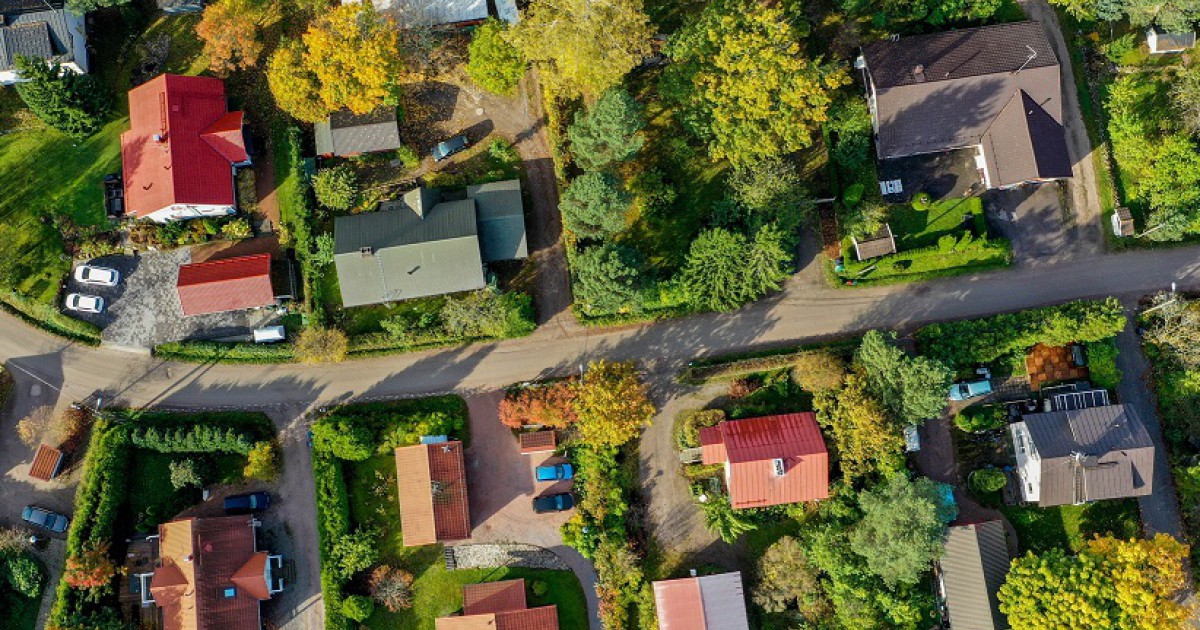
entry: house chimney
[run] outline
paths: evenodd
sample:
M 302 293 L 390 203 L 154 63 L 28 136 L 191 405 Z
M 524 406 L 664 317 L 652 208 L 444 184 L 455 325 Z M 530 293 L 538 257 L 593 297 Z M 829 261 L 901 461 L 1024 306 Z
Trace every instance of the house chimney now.
M 913 74 L 916 82 L 921 83 L 925 82 L 926 78 L 924 72 L 924 66 L 919 64 L 913 68 Z

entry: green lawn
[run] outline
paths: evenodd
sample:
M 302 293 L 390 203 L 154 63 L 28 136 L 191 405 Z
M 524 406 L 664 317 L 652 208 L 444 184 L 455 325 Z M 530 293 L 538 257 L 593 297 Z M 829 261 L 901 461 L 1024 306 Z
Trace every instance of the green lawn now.
M 729 419 L 740 419 L 787 413 L 812 411 L 812 394 L 801 389 L 790 377 L 790 368 L 747 375 L 746 379 L 759 384 L 760 388 L 742 399 L 728 401 L 724 408 Z
M 983 220 L 982 200 L 978 197 L 945 199 L 934 202 L 928 210 L 918 210 L 907 204 L 895 205 L 890 208 L 888 215 L 888 222 L 896 238 L 898 249 L 902 252 L 906 250 L 934 246 L 943 235 L 961 235 L 965 215 L 972 215 L 972 221 L 982 225 L 981 233 L 986 232 L 986 225 Z
M 1140 515 L 1136 499 L 1126 499 L 1050 508 L 1006 506 L 1000 508 L 1016 530 L 1021 551 L 1040 553 L 1053 548 L 1061 548 L 1076 552 L 1094 535 L 1110 534 L 1118 538 L 1135 538 L 1141 535 Z
M 167 521 L 183 510 L 200 502 L 201 493 L 199 488 L 189 488 L 178 491 L 171 485 L 169 463 L 176 460 L 193 459 L 209 470 L 209 479 L 226 485 L 243 481 L 242 471 L 248 459 L 244 455 L 225 453 L 162 453 L 139 449 L 132 459 L 130 472 L 129 507 L 139 529 L 149 530 L 160 523 Z

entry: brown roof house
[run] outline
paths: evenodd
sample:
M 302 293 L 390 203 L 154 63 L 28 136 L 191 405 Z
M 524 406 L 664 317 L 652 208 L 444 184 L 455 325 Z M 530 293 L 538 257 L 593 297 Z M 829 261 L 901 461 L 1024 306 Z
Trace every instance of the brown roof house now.
M 184 518 L 161 524 L 158 530 L 158 564 L 153 572 L 130 576 L 141 586 L 142 605 L 157 604 L 161 617 L 161 627 L 167 630 L 260 630 L 262 626 L 260 603 L 283 590 L 282 557 L 257 549 L 256 529 L 260 524 L 253 516 L 228 516 L 212 518 Z
M 659 630 L 749 630 L 742 580 L 739 572 L 653 582 Z
M 1024 415 L 1021 421 L 1009 425 L 1023 500 L 1045 507 L 1082 503 L 1099 500 L 1151 495 L 1155 449 L 1145 426 L 1133 407 L 1122 404 Z
M 725 464 L 725 478 L 732 506 L 736 509 L 762 507 L 826 499 L 829 495 L 829 462 L 827 449 L 813 413 L 807 412 L 721 422 L 718 426 L 701 428 L 700 436 L 703 464 Z
M 943 557 L 937 562 L 936 571 L 938 595 L 942 603 L 944 615 L 951 630 L 1000 630 L 1009 628 L 1005 616 L 1000 612 L 997 594 L 1006 577 L 1011 561 L 1003 521 L 997 520 L 949 527 Z
M 880 41 L 864 46 L 859 65 L 865 73 L 880 160 L 960 149 L 973 149 L 986 187 L 999 188 L 1071 177 L 1071 161 L 1063 129 L 1062 94 L 1059 63 L 1039 22 L 1019 22 Z
M 421 444 L 396 449 L 397 480 L 404 546 L 417 546 L 469 538 L 471 534 L 466 477 L 462 442 L 450 441 L 441 436 L 424 437 Z
M 464 607 L 462 616 L 443 617 L 435 620 L 436 630 L 558 630 L 557 608 L 553 605 L 531 608 L 527 607 L 525 582 L 522 578 L 497 582 L 463 585 Z

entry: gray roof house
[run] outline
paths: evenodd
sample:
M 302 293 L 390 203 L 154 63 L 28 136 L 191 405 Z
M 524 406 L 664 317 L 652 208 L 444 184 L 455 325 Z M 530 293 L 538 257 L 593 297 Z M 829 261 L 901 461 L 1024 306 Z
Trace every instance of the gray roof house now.
M 173 15 L 201 12 L 205 6 L 205 0 L 157 0 L 157 6 L 165 13 Z
M 1046 507 L 1109 499 L 1144 496 L 1152 492 L 1155 448 L 1142 420 L 1132 406 L 1111 405 L 1083 409 L 1024 415 L 1020 422 L 1010 424 L 1009 429 L 1017 462 L 1017 470 L 1023 500 Z
M 83 16 L 66 10 L 61 1 L 21 0 L 0 0 L 0 85 L 8 85 L 17 82 L 19 78 L 15 68 L 15 61 L 18 56 L 36 57 L 60 64 L 78 73 L 87 73 L 89 68 L 87 52 L 85 22 Z
M 1020 22 L 880 41 L 864 46 L 861 59 L 869 93 L 869 101 L 880 160 L 960 149 L 973 149 L 987 188 L 998 188 L 1071 177 L 1071 164 L 1062 123 L 1062 94 L 1059 63 L 1040 23 Z
M 487 0 L 371 0 L 376 10 L 393 18 L 403 28 L 423 27 L 464 26 L 480 23 L 489 16 L 488 4 Z M 342 4 L 358 3 L 363 0 L 342 0 Z M 500 14 L 507 19 L 505 12 L 501 6 Z M 501 0 L 500 5 L 509 4 Z
M 346 109 L 333 113 L 328 120 L 314 124 L 316 154 L 323 157 L 339 156 L 346 157 L 368 153 L 395 150 L 401 146 L 398 113 L 396 107 L 381 107 L 366 114 L 358 115 Z
M 1011 561 L 1004 523 L 997 520 L 949 527 L 942 558 L 938 561 L 936 574 L 938 593 L 944 607 L 944 614 L 950 630 L 1003 630 L 1010 627 L 999 609 L 998 592 L 1006 577 Z
M 479 289 L 485 286 L 484 263 L 528 257 L 520 184 L 516 179 L 470 187 L 456 199 L 445 198 L 437 189 L 422 187 L 408 192 L 399 200 L 382 203 L 378 212 L 339 217 L 335 221 L 335 264 L 344 306 L 350 307 Z
M 1147 45 L 1151 54 L 1181 53 L 1195 46 L 1196 40 L 1196 35 L 1194 31 L 1183 33 L 1171 33 L 1163 30 L 1157 26 L 1151 26 L 1147 31 Z

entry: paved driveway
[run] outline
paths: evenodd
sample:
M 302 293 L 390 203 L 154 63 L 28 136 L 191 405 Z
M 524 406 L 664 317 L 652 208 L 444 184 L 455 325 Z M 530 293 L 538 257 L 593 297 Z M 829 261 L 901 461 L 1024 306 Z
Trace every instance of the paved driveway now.
M 471 519 L 473 524 L 472 543 L 509 542 L 530 544 L 548 549 L 563 559 L 579 579 L 586 595 L 592 630 L 599 630 L 598 601 L 595 591 L 596 575 L 591 563 L 561 541 L 560 529 L 574 511 L 552 514 L 534 514 L 531 504 L 532 499 L 542 494 L 566 491 L 571 482 L 534 483 L 533 469 L 538 465 L 563 460 L 548 454 L 522 455 L 517 441 L 509 429 L 500 423 L 497 411 L 504 391 L 495 391 L 467 397 L 470 419 L 471 443 L 466 452 Z
M 1062 261 L 1077 253 L 1076 230 L 1064 224 L 1064 213 L 1058 184 L 1044 184 L 1037 186 L 1025 186 L 1017 189 L 988 191 L 983 197 L 986 214 L 991 224 L 1001 235 L 1010 240 L 1013 246 L 1015 264 L 1020 265 L 1044 264 Z

